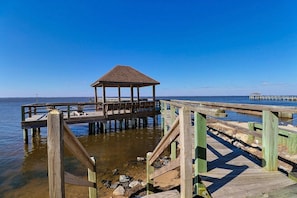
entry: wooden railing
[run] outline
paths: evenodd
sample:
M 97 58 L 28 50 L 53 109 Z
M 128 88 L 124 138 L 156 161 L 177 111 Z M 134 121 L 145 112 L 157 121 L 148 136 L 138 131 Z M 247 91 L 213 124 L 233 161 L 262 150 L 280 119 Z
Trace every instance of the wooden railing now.
M 105 116 L 112 115 L 121 114 L 125 114 L 129 113 L 132 114 L 146 112 L 153 112 L 159 109 L 159 101 L 141 101 L 139 102 L 116 102 L 104 103 L 103 106 L 104 114 Z
M 161 101 L 162 125 L 164 129 L 164 136 L 153 152 L 147 154 L 147 179 L 148 185 L 147 192 L 150 193 L 152 191 L 153 179 L 180 166 L 180 189 L 181 197 L 191 197 L 197 195 L 208 197 L 207 192 L 198 181 L 198 174 L 207 171 L 206 147 L 207 143 L 206 141 L 207 121 L 211 119 L 215 122 L 223 123 L 236 130 L 254 137 L 262 138 L 262 164 L 265 169 L 269 171 L 274 171 L 278 170 L 278 148 L 279 136 L 288 136 L 287 144 L 289 152 L 293 153 L 297 152 L 296 142 L 297 138 L 295 131 L 284 131 L 279 129 L 279 122 L 278 115 L 281 113 L 297 113 L 297 107 L 279 106 L 259 105 L 209 102 L 189 101 L 173 100 L 175 101 Z M 250 129 L 235 126 L 226 121 L 219 119 L 213 119 L 213 117 L 224 117 L 225 113 L 231 111 L 255 115 L 254 112 L 261 112 L 262 118 L 262 125 L 250 124 Z M 163 152 L 171 144 L 171 161 L 168 165 L 154 171 L 153 164 Z M 194 158 L 194 184 L 192 178 L 192 151 L 195 151 Z M 180 149 L 179 156 L 176 156 L 176 142 L 179 138 Z M 194 149 L 192 146 L 192 133 L 194 130 Z M 195 125 L 193 130 L 192 126 Z
M 97 197 L 97 190 L 96 167 L 96 163 L 94 157 L 90 157 L 86 150 L 72 132 L 64 121 L 62 112 L 55 109 L 49 112 L 47 121 L 48 131 L 47 145 L 48 151 L 48 169 L 49 191 L 49 198 L 56 198 L 65 197 L 65 189 L 64 182 L 75 185 L 85 186 L 89 187 L 89 197 L 92 198 Z M 85 180 L 70 173 L 64 172 L 64 144 L 69 151 L 88 169 L 88 180 Z
M 163 119 L 162 123 L 165 129 L 164 136 L 153 152 L 149 152 L 147 155 L 147 193 L 150 194 L 153 190 L 153 179 L 169 171 L 180 167 L 180 188 L 181 197 L 191 197 L 193 196 L 192 149 L 193 151 L 192 143 L 193 139 L 191 131 L 192 123 L 191 115 L 194 114 L 194 137 L 195 141 L 194 146 L 195 155 L 194 176 L 194 194 L 199 195 L 204 194 L 206 196 L 207 192 L 203 186 L 199 181 L 198 173 L 207 171 L 206 150 L 206 115 L 224 117 L 225 113 L 221 110 L 209 107 L 200 107 L 180 104 L 175 102 L 161 101 L 161 111 Z M 171 162 L 162 168 L 154 170 L 153 164 L 170 145 L 171 149 Z M 180 147 L 179 157 L 177 155 L 176 142 L 179 141 Z M 168 122 L 172 123 L 168 129 L 167 126 Z M 169 117 L 167 117 L 167 111 L 169 111 Z
M 120 112 L 125 113 L 136 113 L 148 111 L 154 111 L 160 109 L 159 101 L 151 101 L 129 102 L 119 102 L 115 101 L 115 102 L 98 103 L 90 102 L 82 103 L 84 102 L 68 103 L 49 103 L 33 104 L 21 105 L 21 117 L 24 122 L 27 118 L 31 118 L 36 115 L 39 120 L 46 116 L 49 111 L 53 109 L 58 109 L 66 115 L 65 118 L 70 119 L 72 113 L 90 112 L 99 111 L 104 111 L 104 116 L 113 115 Z
M 283 146 L 287 149 L 288 153 L 288 154 L 293 155 L 297 154 L 297 131 L 295 131 L 288 129 L 284 127 L 279 127 L 278 130 L 278 144 Z M 250 122 L 248 123 L 249 129 L 249 130 L 253 131 L 257 131 L 261 134 L 263 130 L 263 125 L 260 123 Z
M 96 111 L 96 109 L 102 109 L 102 103 L 86 102 L 74 102 L 72 103 L 44 103 L 32 104 L 22 105 L 21 109 L 22 121 L 26 121 L 26 118 L 30 118 L 35 115 L 36 116 L 37 114 L 41 118 L 47 114 L 50 110 L 54 109 L 58 109 L 62 112 L 66 114 L 68 120 L 70 117 L 72 112 L 80 112 L 84 111 L 87 112 L 92 111 Z

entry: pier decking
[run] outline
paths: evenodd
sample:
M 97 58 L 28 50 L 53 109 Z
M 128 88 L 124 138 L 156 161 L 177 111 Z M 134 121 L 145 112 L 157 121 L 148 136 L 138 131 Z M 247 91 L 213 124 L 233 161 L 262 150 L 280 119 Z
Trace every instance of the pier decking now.
M 218 137 L 210 133 L 208 134 L 207 141 L 207 152 L 208 168 L 207 172 L 201 174 L 201 178 L 213 198 L 228 197 L 238 198 L 255 197 L 260 196 L 273 190 L 284 188 L 297 183 L 278 171 L 273 171 L 273 172 L 265 170 L 261 165 L 261 161 L 255 158 L 248 153 L 238 148 Z
M 194 197 L 198 195 L 202 197 L 266 197 L 269 195 L 276 195 L 277 191 L 281 192 L 287 189 L 291 190 L 282 197 L 295 197 L 297 193 L 296 184 L 296 178 L 292 177 L 295 173 L 297 164 L 296 159 L 294 162 L 287 158 L 288 152 L 284 158 L 277 148 L 292 150 L 292 142 L 296 141 L 297 130 L 287 131 L 285 136 L 280 128 L 279 130 L 277 112 L 284 112 L 297 113 L 297 107 L 286 107 L 262 105 L 233 104 L 221 103 L 211 103 L 188 101 L 161 101 L 162 122 L 164 130 L 164 136 L 153 152 L 147 154 L 147 171 L 148 193 L 153 192 L 154 179 L 166 173 L 175 169 L 179 169 L 180 173 L 180 197 Z M 226 137 L 231 138 L 231 143 L 217 136 L 218 133 L 207 132 L 208 120 L 215 122 L 212 117 L 221 117 L 225 115 L 222 109 L 238 112 L 238 110 L 251 111 L 262 111 L 263 115 L 263 125 L 255 127 L 247 128 L 234 126 L 220 119 L 218 123 L 222 124 L 226 123 L 227 128 L 233 126 L 233 130 L 225 134 Z M 155 161 L 169 146 L 171 153 L 171 160 L 167 165 L 156 169 L 153 165 Z M 251 145 L 249 146 L 261 153 L 260 157 L 239 148 L 244 147 L 235 147 L 232 143 Z M 237 132 L 244 133 L 248 138 L 246 143 L 239 137 Z M 283 163 L 287 163 L 292 169 L 284 169 L 281 166 L 282 173 L 278 170 Z M 260 142 L 259 146 L 255 146 L 253 142 Z M 296 146 L 293 152 L 296 153 Z

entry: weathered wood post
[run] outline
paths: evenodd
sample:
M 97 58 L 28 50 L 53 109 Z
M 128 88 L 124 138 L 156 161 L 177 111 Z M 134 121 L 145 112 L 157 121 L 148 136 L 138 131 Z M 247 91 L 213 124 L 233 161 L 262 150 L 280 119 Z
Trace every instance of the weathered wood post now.
M 205 187 L 204 186 L 199 184 L 199 173 L 202 173 L 207 172 L 207 137 L 206 139 L 207 132 L 206 119 L 206 115 L 198 113 L 199 112 L 194 112 L 194 146 L 195 152 L 194 181 L 194 190 L 196 195 L 200 195 L 203 193 L 199 191 L 205 191 Z
M 287 142 L 288 148 L 288 153 L 291 154 L 296 154 L 297 152 L 297 133 L 293 133 L 291 131 L 288 135 L 288 144 Z
M 152 152 L 148 152 L 146 156 L 146 162 L 147 178 L 147 195 L 150 194 L 154 193 L 153 192 L 153 182 L 154 182 L 150 177 L 150 176 L 154 171 L 154 167 L 150 165 L 150 162 L 149 162 L 152 155 Z
M 264 168 L 269 171 L 277 171 L 278 169 L 278 119 L 277 114 L 269 111 L 263 111 L 263 123 L 262 140 L 262 144 L 263 162 L 262 163 Z
M 186 108 L 188 107 L 182 107 L 181 111 L 180 112 L 180 141 L 181 145 L 180 156 L 180 179 L 181 187 L 180 191 L 181 195 L 181 198 L 188 198 L 193 196 L 193 190 L 192 169 L 192 140 L 190 130 L 191 122 L 190 115 L 190 111 Z
M 252 131 L 255 131 L 255 122 L 248 122 L 248 129 Z M 254 142 L 255 138 L 255 136 L 249 134 L 248 137 L 248 143 L 250 143 L 250 144 Z
M 67 119 L 70 119 L 70 112 L 71 110 L 70 105 L 67 105 Z
M 171 143 L 171 154 L 170 156 L 171 160 L 177 159 L 176 158 L 177 152 L 176 154 L 177 148 L 177 144 L 175 141 Z M 175 112 L 176 108 L 171 104 L 170 107 L 170 124 L 172 125 L 174 123 L 175 119 Z
M 94 187 L 89 187 L 89 198 L 96 198 L 97 196 L 97 184 L 96 186 L 97 182 L 96 169 L 96 162 L 94 157 L 91 157 L 91 159 L 94 163 L 94 167 L 92 168 L 96 171 L 92 171 L 92 170 L 88 168 L 88 181 L 94 183 Z
M 23 129 L 23 139 L 25 144 L 28 144 L 28 129 Z M 21 106 L 21 117 L 22 121 L 25 121 L 26 115 L 25 117 L 26 112 L 25 111 L 25 107 L 23 106 Z
M 49 198 L 65 198 L 64 173 L 64 162 L 63 158 L 64 154 L 64 150 L 63 133 L 64 135 L 63 126 L 63 113 L 55 109 L 50 111 L 48 115 L 47 125 L 48 129 L 47 147 L 48 153 L 48 169 L 49 191 Z
M 164 102 L 160 101 L 160 106 L 161 120 L 161 128 L 163 131 L 165 127 L 164 116 Z

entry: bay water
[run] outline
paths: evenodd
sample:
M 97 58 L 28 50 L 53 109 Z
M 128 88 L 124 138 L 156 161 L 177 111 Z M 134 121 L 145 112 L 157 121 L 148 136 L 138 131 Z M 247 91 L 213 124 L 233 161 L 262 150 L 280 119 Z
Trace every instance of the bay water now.
M 29 137 L 29 145 L 24 144 L 23 139 L 21 125 L 21 106 L 26 104 L 37 103 L 76 102 L 86 102 L 90 101 L 90 97 L 70 97 L 66 98 L 0 98 L 0 197 L 48 197 L 47 168 L 47 147 L 46 142 L 47 132 L 46 128 L 41 128 L 41 135 L 32 141 Z M 83 123 L 69 126 L 90 154 L 96 157 L 97 163 L 97 168 L 99 181 L 112 178 L 112 171 L 117 168 L 121 174 L 125 174 L 135 170 L 135 173 L 141 171 L 145 172 L 145 164 L 136 160 L 137 156 L 144 157 L 148 151 L 152 151 L 159 141 L 161 137 L 160 120 L 159 116 L 158 126 L 154 126 L 152 120 L 149 120 L 148 128 L 130 129 L 102 134 L 88 135 L 88 125 Z M 222 102 L 235 103 L 287 106 L 297 106 L 297 102 L 285 101 L 265 101 L 249 100 L 248 96 L 207 96 L 189 97 L 181 96 L 179 97 L 160 97 L 156 99 L 176 99 L 200 101 Z M 86 176 L 86 169 L 66 151 L 65 164 L 65 170 L 79 176 Z M 250 116 L 229 112 L 227 120 L 250 121 L 261 122 L 261 118 L 256 116 Z M 297 125 L 296 116 L 294 114 L 293 119 L 285 120 L 280 121 L 284 124 L 290 124 Z M 81 193 L 81 189 L 69 188 L 74 194 L 68 193 L 68 196 Z M 86 196 L 85 193 L 82 197 Z

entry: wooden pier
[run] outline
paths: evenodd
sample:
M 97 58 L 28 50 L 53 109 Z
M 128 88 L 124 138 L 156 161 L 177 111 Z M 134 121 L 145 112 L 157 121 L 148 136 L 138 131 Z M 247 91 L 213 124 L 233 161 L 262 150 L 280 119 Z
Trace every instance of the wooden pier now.
M 251 94 L 249 97 L 250 100 L 270 100 L 285 101 L 297 101 L 297 96 L 290 96 L 274 95 L 267 95 L 255 94 Z
M 63 114 L 63 118 L 67 124 L 89 123 L 89 133 L 103 132 L 110 131 L 113 126 L 113 130 L 120 130 L 130 128 L 134 128 L 147 125 L 148 116 L 152 118 L 155 125 L 157 124 L 157 116 L 160 111 L 159 102 L 157 101 L 124 102 L 114 102 L 98 103 L 58 103 L 36 104 L 22 105 L 22 120 L 21 125 L 23 129 L 24 137 L 24 141 L 28 144 L 28 129 L 31 129 L 33 138 L 36 133 L 40 132 L 40 127 L 46 127 L 47 125 L 48 112 L 52 109 L 59 109 Z
M 296 185 L 296 172 L 297 162 L 287 158 L 290 153 L 282 154 L 278 148 L 287 149 L 297 154 L 297 148 L 290 143 L 297 140 L 297 130 L 292 130 L 286 131 L 286 136 L 279 128 L 277 112 L 297 113 L 297 107 L 286 107 L 262 105 L 235 104 L 225 103 L 211 103 L 192 101 L 161 101 L 162 125 L 164 129 L 164 136 L 153 152 L 147 154 L 147 170 L 148 194 L 154 192 L 154 179 L 170 171 L 177 169 L 180 171 L 180 194 L 175 196 L 185 198 L 198 196 L 205 197 L 261 197 L 275 193 L 271 191 L 281 191 L 284 189 L 292 189 L 285 197 L 294 197 L 297 193 L 297 189 L 293 190 Z M 263 115 L 263 120 L 261 126 L 250 124 L 251 128 L 234 125 L 219 118 L 225 115 L 224 110 L 233 111 L 261 111 Z M 230 142 L 217 136 L 217 132 L 213 133 L 208 130 L 220 130 L 212 125 L 212 129 L 209 125 L 209 119 L 214 123 L 224 124 L 230 129 L 224 129 L 231 132 L 225 134 L 226 137 L 231 138 Z M 158 169 L 154 167 L 154 163 L 169 147 L 171 154 L 171 161 L 166 165 Z M 239 149 L 249 147 L 257 150 L 258 155 L 251 153 L 250 150 Z M 238 137 L 238 133 L 242 133 L 248 137 L 246 142 Z M 287 169 L 283 169 L 284 163 L 291 167 Z M 238 145 L 246 145 L 243 147 L 235 147 L 233 144 Z M 260 142 L 258 146 L 255 146 L 256 142 Z M 218 120 L 213 118 L 218 116 Z

